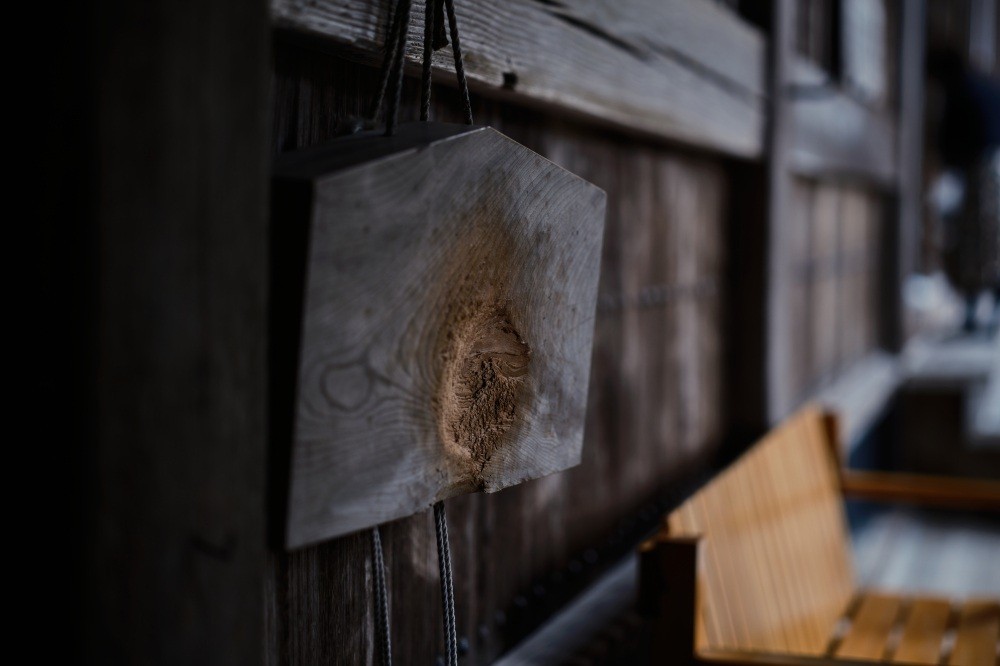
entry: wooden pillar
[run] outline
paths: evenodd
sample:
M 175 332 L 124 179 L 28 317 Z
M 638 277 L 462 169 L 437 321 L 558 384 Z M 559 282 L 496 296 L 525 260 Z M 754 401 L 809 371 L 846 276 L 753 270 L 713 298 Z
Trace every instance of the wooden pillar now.
M 768 145 L 769 167 L 767 242 L 765 248 L 765 373 L 764 390 L 766 395 L 765 414 L 769 425 L 773 425 L 786 415 L 792 407 L 791 358 L 789 354 L 791 326 L 789 304 L 788 244 L 790 237 L 788 226 L 790 222 L 789 209 L 792 181 L 790 168 L 792 144 L 791 101 L 786 93 L 791 74 L 795 0 L 775 0 L 772 13 L 769 72 L 770 111 Z
M 914 0 L 899 4 L 900 19 L 899 54 L 897 161 L 896 191 L 890 202 L 882 245 L 881 281 L 883 289 L 880 295 L 882 316 L 880 324 L 881 345 L 889 351 L 899 352 L 905 344 L 907 337 L 904 306 L 902 295 L 905 279 L 914 270 L 918 251 L 918 236 L 921 225 L 923 193 L 922 179 L 924 76 L 926 3 L 922 0 Z
M 86 99 L 64 100 L 68 114 L 80 107 L 92 112 L 84 129 L 90 190 L 83 198 L 87 210 L 74 221 L 89 225 L 91 245 L 78 248 L 96 274 L 89 285 L 88 340 L 80 399 L 90 404 L 78 454 L 83 552 L 81 603 L 73 620 L 84 626 L 78 663 L 251 664 L 262 661 L 266 362 L 265 358 L 267 261 L 266 237 L 269 29 L 266 2 L 233 0 L 209 3 L 105 0 L 90 6 L 89 21 L 72 29 L 94 32 Z

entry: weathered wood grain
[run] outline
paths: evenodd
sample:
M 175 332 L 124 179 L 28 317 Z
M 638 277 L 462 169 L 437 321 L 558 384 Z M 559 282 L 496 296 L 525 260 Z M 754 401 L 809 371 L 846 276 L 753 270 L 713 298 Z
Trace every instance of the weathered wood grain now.
M 797 174 L 812 177 L 852 177 L 890 187 L 894 186 L 897 172 L 896 126 L 893 117 L 887 110 L 869 107 L 826 82 L 826 76 L 816 70 L 815 66 L 803 59 L 790 59 L 789 85 L 793 86 L 792 90 L 804 88 L 811 91 L 805 94 L 790 94 L 790 112 L 788 116 L 790 140 L 790 166 Z
M 704 0 L 673 1 L 633 0 L 611 3 L 597 1 L 565 3 L 540 0 L 514 0 L 502 3 L 472 0 L 456 3 L 467 72 L 474 89 L 487 96 L 515 97 L 519 102 L 544 105 L 633 132 L 654 135 L 742 157 L 757 157 L 762 153 L 764 109 L 764 41 L 759 33 L 725 8 Z M 370 62 L 379 56 L 391 3 L 359 0 L 271 0 L 272 16 L 276 27 L 323 39 Z M 422 55 L 423 13 L 418 11 L 411 22 L 408 58 L 417 63 Z M 453 72 L 449 48 L 434 55 L 434 67 L 450 81 Z
M 726 166 L 718 159 L 640 142 L 473 95 L 475 117 L 608 192 L 607 216 L 599 291 L 606 306 L 597 312 L 582 462 L 578 467 L 493 494 L 470 494 L 446 500 L 452 539 L 459 635 L 470 644 L 462 663 L 489 664 L 548 619 L 577 587 L 613 562 L 602 554 L 611 543 L 627 549 L 630 526 L 638 526 L 655 490 L 675 487 L 699 471 L 722 435 L 722 344 L 725 291 L 678 282 L 676 257 L 693 249 L 680 245 L 682 237 L 698 242 L 697 280 L 720 285 L 732 255 L 723 252 L 730 181 Z M 266 662 L 272 664 L 373 663 L 368 538 L 362 533 L 270 557 L 267 608 Z M 274 149 L 277 153 L 329 139 L 338 121 L 361 110 L 372 95 L 375 71 L 279 41 L 276 51 Z M 443 651 L 433 525 L 427 512 L 383 526 L 392 602 L 393 640 L 397 658 L 431 664 Z M 699 302 L 696 355 L 681 352 L 675 335 L 678 304 Z M 434 90 L 434 117 L 444 121 L 461 121 L 456 91 L 443 86 Z M 415 120 L 419 109 L 419 87 L 407 79 L 400 117 Z M 697 388 L 682 410 L 677 398 L 682 380 Z M 696 408 L 706 421 L 690 417 Z
M 401 127 L 393 138 L 374 133 L 287 154 L 275 166 L 275 179 L 306 187 L 275 190 L 274 227 L 309 225 L 297 386 L 286 543 L 292 548 L 410 515 L 450 496 L 477 490 L 494 491 L 571 467 L 580 461 L 605 207 L 605 192 L 489 128 L 415 122 Z

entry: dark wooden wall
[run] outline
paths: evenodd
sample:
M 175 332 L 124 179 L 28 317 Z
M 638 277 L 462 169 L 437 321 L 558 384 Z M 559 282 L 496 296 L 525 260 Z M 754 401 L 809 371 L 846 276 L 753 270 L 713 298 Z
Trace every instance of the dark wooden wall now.
M 48 122 L 32 179 L 42 184 L 39 255 L 43 278 L 33 323 L 41 331 L 28 346 L 41 345 L 28 392 L 45 405 L 62 407 L 32 420 L 41 427 L 43 464 L 61 475 L 34 491 L 59 500 L 36 520 L 63 550 L 58 561 L 30 578 L 45 585 L 72 570 L 72 583 L 50 591 L 44 586 L 32 596 L 58 606 L 58 633 L 35 642 L 53 662 L 106 664 L 249 664 L 260 660 L 265 523 L 267 242 L 269 21 L 266 3 L 223 0 L 214 3 L 105 0 L 76 4 L 66 14 L 39 7 L 54 29 L 39 55 L 46 67 L 32 113 Z
M 641 142 L 543 114 L 478 99 L 474 99 L 475 121 L 494 127 L 608 191 L 608 210 L 583 462 L 580 467 L 492 495 L 473 495 L 447 501 L 457 590 L 458 628 L 471 650 L 462 663 L 487 663 L 537 626 L 617 555 L 624 554 L 656 519 L 665 490 L 701 470 L 722 436 L 724 251 L 729 180 L 723 159 Z M 271 551 L 266 584 L 266 658 L 270 664 L 367 663 L 373 659 L 370 551 L 367 532 L 287 554 Z M 281 41 L 275 46 L 274 153 L 328 139 L 339 120 L 366 107 L 378 72 Z M 429 512 L 384 526 L 395 658 L 404 663 L 431 663 L 443 651 L 435 541 Z M 435 118 L 459 122 L 459 104 L 452 88 L 435 89 Z M 414 82 L 407 81 L 402 116 L 414 120 L 418 109 Z
M 878 345 L 879 308 L 878 257 L 883 220 L 882 203 L 879 194 L 862 186 L 799 178 L 794 182 L 789 229 L 791 250 L 786 265 L 790 274 L 788 300 L 791 314 L 789 335 L 792 376 L 789 380 L 797 404 L 817 393 Z
M 46 408 L 34 422 L 64 451 L 71 495 L 48 520 L 35 520 L 69 555 L 73 589 L 74 663 L 372 663 L 371 557 L 366 534 L 350 536 L 291 553 L 265 545 L 265 476 L 270 378 L 267 366 L 267 196 L 269 163 L 276 154 L 329 139 L 339 119 L 360 112 L 369 101 L 376 72 L 340 58 L 349 53 L 370 59 L 386 2 L 368 3 L 343 21 L 330 2 L 271 2 L 289 11 L 281 28 L 263 3 L 99 0 L 59 16 L 42 112 L 46 138 L 40 166 L 44 295 L 36 299 L 42 369 L 34 369 L 31 390 Z M 490 496 L 474 495 L 447 502 L 453 542 L 460 633 L 470 646 L 463 663 L 487 663 L 541 624 L 636 543 L 685 485 L 703 475 L 731 426 L 736 401 L 751 405 L 753 426 L 766 425 L 762 397 L 774 381 L 787 381 L 801 399 L 875 345 L 873 256 L 879 249 L 882 192 L 821 173 L 791 175 L 789 225 L 768 226 L 769 167 L 764 132 L 767 95 L 763 62 L 767 36 L 718 3 L 637 3 L 629 16 L 650 16 L 651 22 L 602 24 L 611 4 L 577 8 L 540 0 L 519 5 L 574 49 L 552 69 L 542 39 L 520 66 L 518 91 L 503 88 L 507 64 L 492 43 L 527 34 L 511 14 L 483 1 L 496 18 L 472 23 L 468 32 L 494 60 L 470 58 L 476 117 L 603 188 L 609 197 L 584 458 L 578 468 Z M 436 557 L 430 516 L 423 514 L 385 526 L 396 663 L 432 663 L 442 648 Z M 761 367 L 766 351 L 764 298 L 778 262 L 792 275 L 785 298 L 793 341 L 776 352 L 790 355 L 794 378 L 774 377 Z M 872 115 L 845 141 L 833 129 L 809 146 L 858 145 L 893 128 Z M 442 120 L 458 119 L 456 94 L 446 84 L 435 89 L 435 114 Z M 340 55 L 326 55 L 286 37 L 297 25 L 289 16 L 313 27 L 304 32 Z M 886 180 L 882 160 L 848 166 L 856 176 Z M 765 242 L 787 231 L 790 250 L 776 257 L 765 254 Z M 614 99 L 621 68 L 628 68 L 630 100 Z M 416 116 L 415 86 L 407 81 L 402 116 Z M 730 381 L 738 358 L 750 359 L 747 382 Z M 576 77 L 606 76 L 578 95 Z M 351 42 L 342 29 L 358 19 L 362 36 Z M 725 136 L 716 130 L 735 119 L 740 130 Z M 698 125 L 699 109 L 724 110 Z M 641 134 L 628 131 L 633 116 L 642 121 Z M 844 170 L 836 158 L 818 167 Z

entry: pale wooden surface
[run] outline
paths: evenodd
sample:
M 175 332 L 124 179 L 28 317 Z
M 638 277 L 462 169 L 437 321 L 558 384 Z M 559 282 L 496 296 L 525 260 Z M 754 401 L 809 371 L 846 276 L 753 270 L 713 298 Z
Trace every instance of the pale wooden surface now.
M 585 1 L 562 4 L 535 0 L 513 0 L 501 3 L 471 0 L 456 5 L 467 74 L 474 89 L 482 94 L 509 97 L 531 105 L 549 104 L 569 113 L 632 131 L 655 135 L 743 157 L 761 156 L 764 127 L 764 39 L 728 9 L 706 0 L 624 0 L 620 2 Z M 356 0 L 271 0 L 272 18 L 277 27 L 324 39 L 371 62 L 380 52 L 391 2 Z M 415 63 L 422 57 L 423 12 L 414 10 L 407 56 Z M 433 57 L 440 79 L 453 80 L 450 49 L 443 49 Z
M 853 576 L 837 479 L 819 411 L 805 410 L 769 435 L 711 483 L 669 516 L 668 523 L 671 536 L 701 534 L 703 551 L 700 573 L 705 640 L 699 647 L 710 649 L 739 649 L 819 655 L 826 646 L 831 630 L 853 593 Z
M 291 174 L 313 185 L 290 487 L 287 544 L 296 547 L 416 513 L 449 496 L 481 489 L 490 492 L 571 467 L 580 460 L 604 217 L 604 192 L 491 129 L 456 126 L 451 136 L 427 137 L 435 127 L 419 123 L 400 127 L 398 152 L 349 166 L 325 164 L 318 156 L 291 154 L 276 167 L 277 179 Z M 352 137 L 345 142 L 380 148 L 384 138 Z M 277 207 L 275 224 L 289 224 Z
M 1000 602 L 980 600 L 966 603 L 962 606 L 956 629 L 955 644 L 948 662 L 949 666 L 976 666 L 996 664 L 998 657 L 998 641 L 1000 641 Z
M 862 597 L 856 611 L 851 619 L 851 625 L 836 650 L 835 656 L 850 659 L 867 659 L 880 662 L 886 651 L 886 646 L 889 636 L 899 617 L 902 604 L 900 597 L 876 593 L 868 593 Z
M 899 645 L 894 655 L 894 660 L 903 663 L 935 663 L 939 660 L 944 636 L 951 613 L 951 603 L 941 599 L 917 599 L 911 606 L 900 638 Z

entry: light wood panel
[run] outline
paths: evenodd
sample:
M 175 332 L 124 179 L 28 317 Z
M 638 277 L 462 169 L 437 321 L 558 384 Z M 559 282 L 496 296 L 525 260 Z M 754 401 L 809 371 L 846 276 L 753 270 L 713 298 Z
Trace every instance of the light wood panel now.
M 902 606 L 901 598 L 873 592 L 869 592 L 863 596 L 856 612 L 851 619 L 851 624 L 845 636 L 840 643 L 835 654 L 839 658 L 882 661 L 887 652 L 888 639 L 899 617 Z
M 951 603 L 940 599 L 917 599 L 912 604 L 907 616 L 898 646 L 893 655 L 893 661 L 897 663 L 914 663 L 935 664 L 939 661 L 942 650 L 942 643 L 951 611 Z
M 658 2 L 651 0 L 598 1 L 557 3 L 540 0 L 513 0 L 502 3 L 474 0 L 456 3 L 466 70 L 475 89 L 482 94 L 512 98 L 533 105 L 543 104 L 629 131 L 656 135 L 744 157 L 761 155 L 764 125 L 764 41 L 759 33 L 724 7 L 706 0 Z M 391 3 L 360 0 L 271 0 L 272 18 L 277 27 L 322 39 L 369 62 L 379 56 Z M 414 11 L 407 56 L 414 62 L 422 58 L 423 11 Z M 453 80 L 450 49 L 444 49 L 433 57 L 437 71 Z
M 805 410 L 765 438 L 705 488 L 668 517 L 670 535 L 702 535 L 704 553 L 700 573 L 703 595 L 701 610 L 706 629 L 706 647 L 811 654 L 821 653 L 836 621 L 851 596 L 853 585 L 843 514 L 832 457 L 826 443 L 822 415 L 816 410 Z

